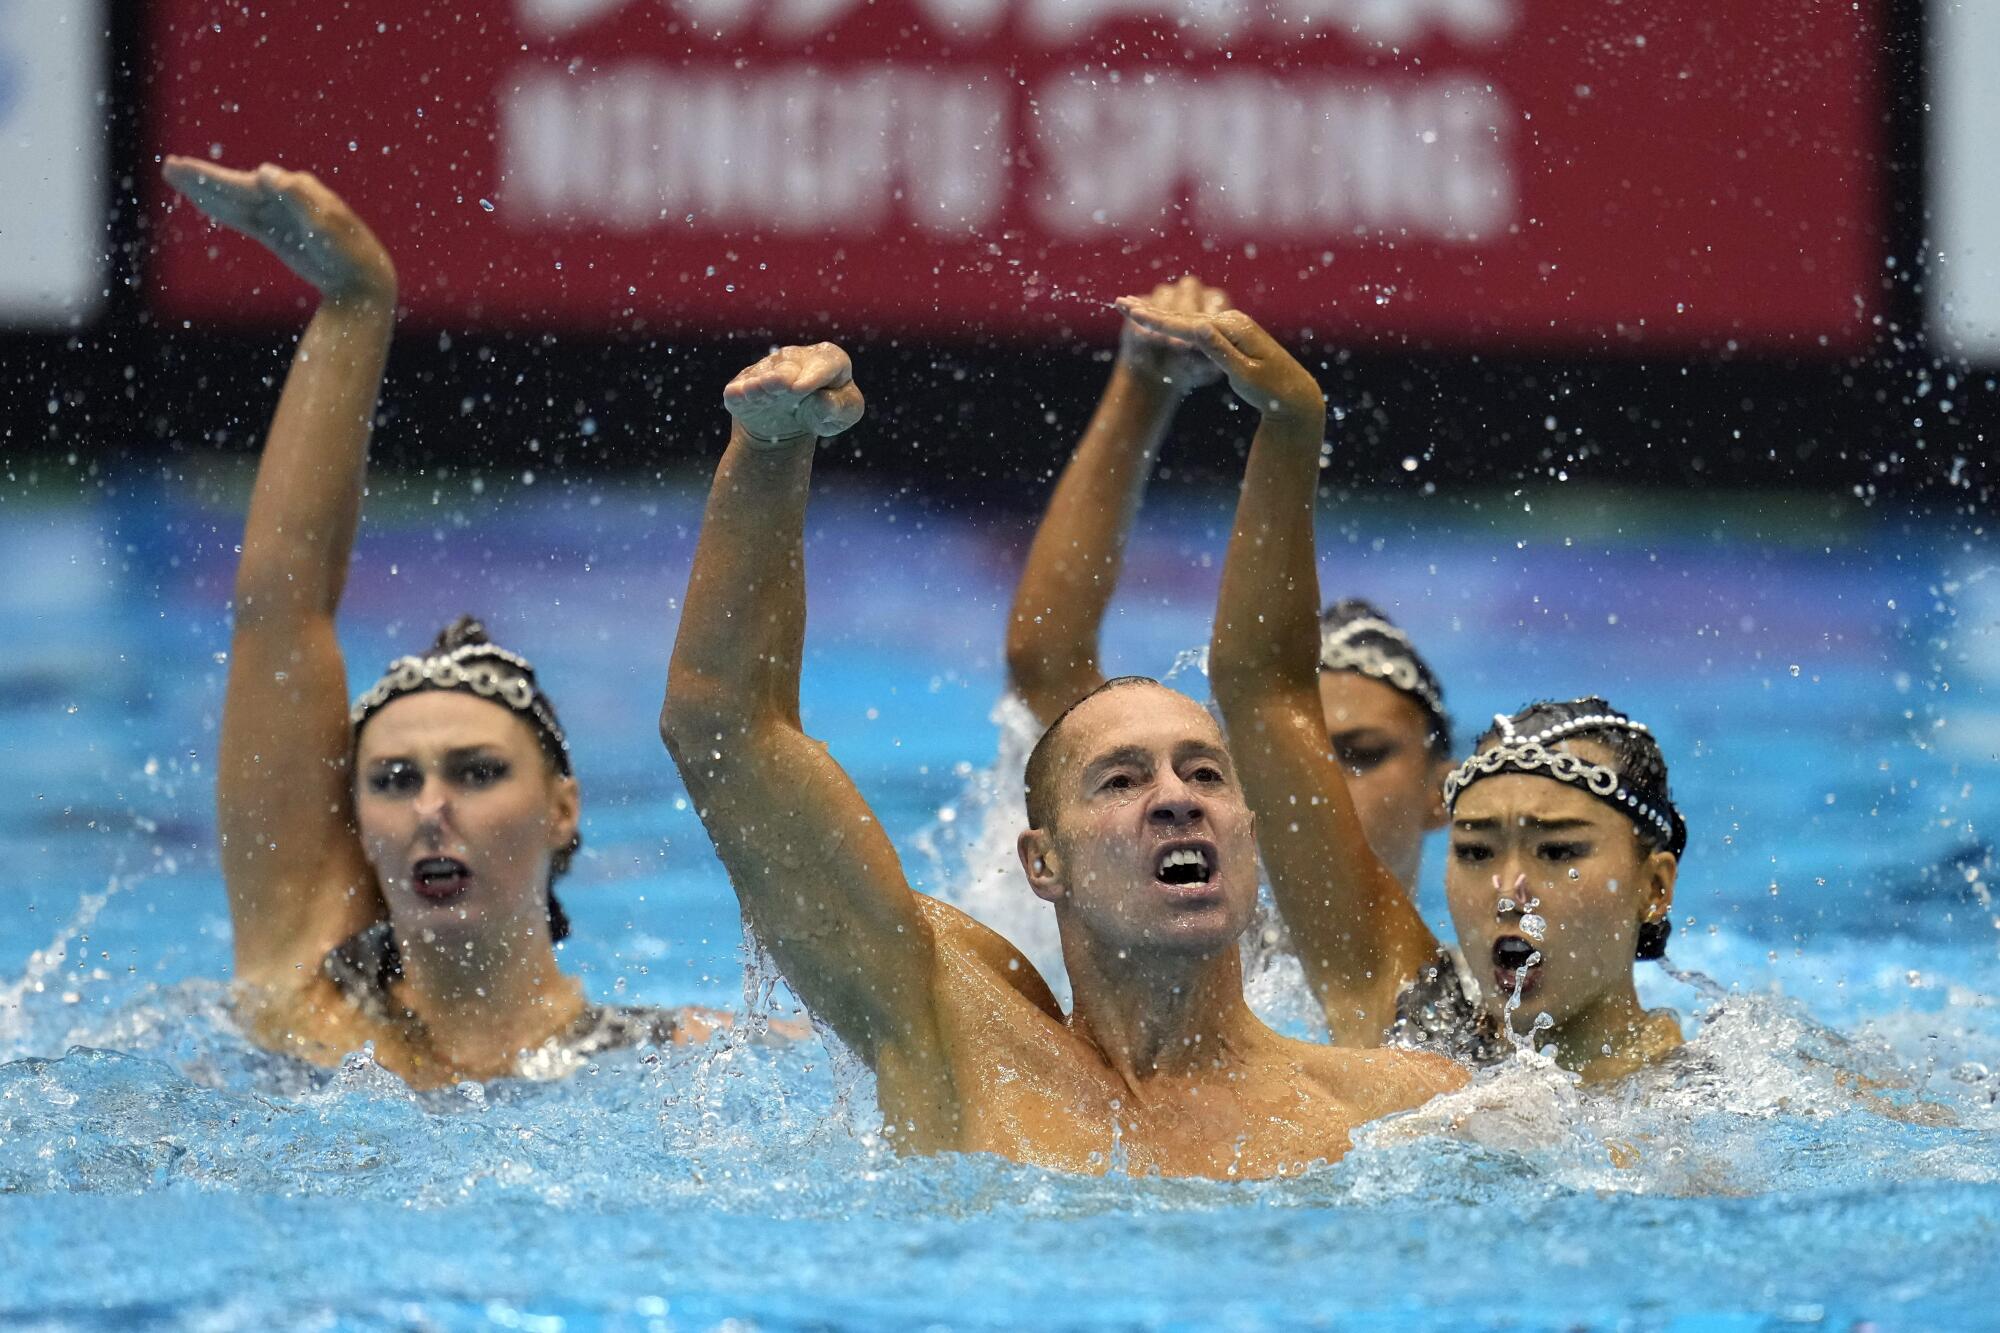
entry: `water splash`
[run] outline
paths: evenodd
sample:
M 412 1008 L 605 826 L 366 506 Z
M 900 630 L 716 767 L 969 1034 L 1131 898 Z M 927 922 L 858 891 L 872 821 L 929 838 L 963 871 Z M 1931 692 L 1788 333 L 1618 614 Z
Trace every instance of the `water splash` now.
M 1053 910 L 1028 889 L 1017 852 L 1018 836 L 1027 825 L 1024 778 L 1028 756 L 1043 729 L 1025 702 L 1010 694 L 997 703 L 989 717 L 998 730 L 998 754 L 986 769 L 960 768 L 966 786 L 950 807 L 952 817 L 935 822 L 911 839 L 926 890 L 991 927 L 1021 950 L 1065 1003 L 1070 993 Z
M 19 977 L 0 986 L 0 1060 L 14 1059 L 28 1050 L 32 1028 L 27 997 L 43 995 L 70 957 L 71 947 L 78 942 L 112 898 L 136 881 L 114 874 L 103 890 L 82 894 L 73 913 L 48 944 L 31 952 Z

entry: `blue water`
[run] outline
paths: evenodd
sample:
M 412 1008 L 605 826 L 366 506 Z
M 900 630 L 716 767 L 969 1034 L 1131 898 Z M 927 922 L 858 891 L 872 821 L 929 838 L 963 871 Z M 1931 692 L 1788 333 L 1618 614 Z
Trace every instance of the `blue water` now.
M 1447 1103 L 1381 1127 L 1341 1164 L 1269 1185 L 1068 1178 L 987 1159 L 896 1160 L 872 1136 L 870 1080 L 838 1051 L 734 1045 L 609 1059 L 565 1084 L 500 1083 L 416 1096 L 359 1056 L 339 1071 L 308 1070 L 249 1050 L 226 1017 L 227 919 L 213 855 L 211 773 L 243 477 L 232 468 L 88 478 L 58 464 L 0 486 L 0 859 L 11 874 L 0 904 L 0 1324 L 34 1327 L 993 1328 L 1709 1329 L 1990 1327 L 2000 1272 L 2000 914 L 1989 896 L 2000 724 L 2000 557 L 1965 519 L 1898 517 L 1816 496 L 1623 504 L 1592 493 L 1326 507 L 1324 584 L 1388 604 L 1436 659 L 1463 724 L 1538 696 L 1601 690 L 1661 733 L 1692 828 L 1671 955 L 1688 980 L 1646 969 L 1646 995 L 1687 1018 L 1705 1073 L 1586 1098 L 1528 1058 Z M 571 729 L 585 794 L 585 850 L 564 894 L 578 929 L 563 957 L 600 999 L 785 1007 L 747 963 L 734 904 L 653 728 L 701 496 L 695 483 L 473 486 L 460 476 L 385 482 L 372 502 L 349 593 L 343 636 L 357 682 L 465 609 L 536 660 Z M 847 485 L 815 499 L 805 713 L 909 852 L 912 875 L 1024 934 L 1038 928 L 1037 905 L 979 867 L 992 856 L 1000 635 L 1024 525 Z M 1107 665 L 1158 674 L 1204 640 L 1227 522 L 1227 496 L 1181 491 L 1151 505 L 1108 636 Z M 1281 1022 L 1303 1012 L 1284 974 L 1258 979 L 1258 1001 Z M 1422 901 L 1441 920 L 1434 849 Z

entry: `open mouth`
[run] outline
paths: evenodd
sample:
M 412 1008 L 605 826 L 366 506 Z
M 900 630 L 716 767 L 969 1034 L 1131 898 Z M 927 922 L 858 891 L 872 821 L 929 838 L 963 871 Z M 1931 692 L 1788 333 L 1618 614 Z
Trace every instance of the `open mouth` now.
M 421 896 L 434 901 L 444 901 L 456 897 L 469 887 L 472 879 L 471 871 L 463 862 L 451 857 L 427 857 L 417 861 L 412 868 L 411 883 L 415 892 Z
M 1213 880 L 1215 861 L 1213 850 L 1205 844 L 1180 844 L 1163 850 L 1156 857 L 1154 872 L 1156 881 L 1171 888 L 1183 891 L 1197 890 L 1209 884 Z
M 1519 993 L 1526 996 L 1540 983 L 1543 957 L 1535 944 L 1526 938 L 1511 935 L 1499 937 L 1492 948 L 1493 976 L 1503 996 L 1512 996 L 1518 987 Z

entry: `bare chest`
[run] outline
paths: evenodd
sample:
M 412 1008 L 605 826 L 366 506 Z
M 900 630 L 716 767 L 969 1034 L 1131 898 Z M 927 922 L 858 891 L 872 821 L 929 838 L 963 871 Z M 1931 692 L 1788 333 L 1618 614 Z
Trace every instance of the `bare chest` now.
M 372 1045 L 375 1062 L 417 1089 L 443 1086 L 456 1080 L 453 1069 L 433 1057 L 419 1030 L 371 1014 L 349 1001 L 331 982 L 317 977 L 290 992 L 260 996 L 243 1017 L 259 1044 L 323 1067 L 337 1067 L 347 1054 Z
M 946 1011 L 945 1033 L 955 1116 L 951 1146 L 1072 1171 L 1253 1178 L 1287 1174 L 1345 1155 L 1356 1118 L 1347 1107 L 1288 1061 L 1231 1058 L 1193 1076 L 1157 1077 L 1129 1087 L 1097 1050 L 1029 1004 L 1007 1004 L 1007 996 L 964 996 Z

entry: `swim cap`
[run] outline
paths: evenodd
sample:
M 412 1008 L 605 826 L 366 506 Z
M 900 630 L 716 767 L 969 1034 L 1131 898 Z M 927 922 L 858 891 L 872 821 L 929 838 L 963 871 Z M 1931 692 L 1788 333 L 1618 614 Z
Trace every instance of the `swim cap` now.
M 1320 615 L 1321 643 L 1319 666 L 1322 671 L 1347 671 L 1380 681 L 1409 697 L 1425 714 L 1431 726 L 1432 750 L 1449 753 L 1451 724 L 1444 706 L 1442 683 L 1407 635 L 1373 604 L 1360 598 L 1344 599 L 1326 608 Z
M 551 760 L 565 777 L 574 775 L 565 735 L 552 705 L 539 688 L 533 668 L 525 658 L 490 642 L 480 621 L 464 615 L 440 633 L 429 655 L 403 656 L 391 662 L 378 682 L 356 699 L 349 716 L 356 738 L 369 719 L 394 699 L 425 690 L 463 690 L 507 707 L 526 720 Z

